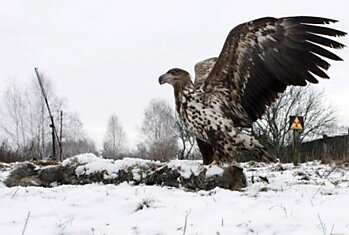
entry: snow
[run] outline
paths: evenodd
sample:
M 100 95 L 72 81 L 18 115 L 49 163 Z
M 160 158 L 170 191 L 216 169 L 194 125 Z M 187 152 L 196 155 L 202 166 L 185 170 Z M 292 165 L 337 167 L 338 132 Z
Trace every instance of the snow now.
M 73 164 L 75 163 L 79 165 L 76 169 L 76 174 L 77 176 L 94 174 L 93 173 L 105 171 L 108 174 L 105 174 L 105 178 L 116 177 L 119 170 L 124 169 L 130 167 L 148 167 L 152 164 L 158 164 L 160 163 L 148 160 L 133 158 L 125 158 L 121 160 L 104 159 L 95 155 L 91 153 L 87 153 L 85 154 L 81 154 L 67 159 L 62 162 L 62 165 L 65 166 L 69 164 Z M 136 169 L 134 169 L 133 174 L 140 177 Z
M 0 169 L 0 234 L 21 234 L 29 212 L 30 214 L 24 234 L 82 234 L 124 234 L 157 234 L 161 235 L 194 234 L 312 234 L 349 234 L 349 169 L 330 165 L 323 165 L 318 162 L 308 162 L 295 167 L 291 164 L 263 164 L 247 163 L 241 164 L 248 180 L 248 187 L 241 191 L 231 191 L 218 188 L 210 191 L 189 192 L 176 188 L 142 185 L 136 186 L 126 183 L 115 185 L 92 184 L 80 186 L 65 185 L 51 188 L 33 187 L 7 187 L 1 183 L 8 175 L 8 168 Z M 90 154 L 77 156 L 78 161 L 85 163 L 85 170 L 76 172 L 78 174 L 106 170 L 111 174 L 126 165 L 151 164 L 151 161 L 132 159 L 119 160 L 115 161 L 102 159 Z M 169 162 L 174 167 L 181 167 L 183 175 L 187 175 L 190 171 L 196 172 L 201 169 L 198 161 L 176 161 Z M 206 168 L 216 174 L 220 172 L 219 167 Z M 268 178 L 269 185 L 263 178 Z
M 204 168 L 200 165 L 200 162 L 199 161 L 181 160 L 173 160 L 168 163 L 168 167 L 172 168 L 173 169 L 179 169 L 179 173 L 180 173 L 182 177 L 186 178 L 190 178 L 190 177 L 193 173 L 195 176 L 199 175 L 200 171 Z
M 214 175 L 222 175 L 224 170 L 222 168 L 215 165 L 208 167 L 206 174 L 206 177 L 210 177 Z

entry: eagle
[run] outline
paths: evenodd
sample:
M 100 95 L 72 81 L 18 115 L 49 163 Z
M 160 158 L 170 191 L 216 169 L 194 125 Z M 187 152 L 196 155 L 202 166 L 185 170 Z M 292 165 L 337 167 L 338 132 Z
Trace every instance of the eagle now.
M 233 162 L 242 154 L 261 161 L 272 162 L 276 161 L 276 157 L 268 152 L 254 137 L 242 130 L 252 127 L 252 123 L 262 116 L 268 106 L 289 86 L 304 86 L 310 83 L 318 83 L 318 78 L 330 79 L 325 71 L 331 66 L 326 60 L 342 61 L 342 59 L 326 48 L 340 49 L 345 46 L 329 37 L 345 36 L 346 33 L 323 25 L 337 22 L 338 21 L 320 17 L 306 16 L 282 17 L 281 18 L 265 17 L 241 24 L 231 30 L 218 57 L 205 60 L 195 64 L 195 81 L 193 82 L 189 73 L 183 69 L 175 68 L 171 69 L 159 77 L 160 85 L 167 83 L 173 86 L 177 113 L 187 129 L 195 136 L 205 164 L 212 164 L 222 162 Z

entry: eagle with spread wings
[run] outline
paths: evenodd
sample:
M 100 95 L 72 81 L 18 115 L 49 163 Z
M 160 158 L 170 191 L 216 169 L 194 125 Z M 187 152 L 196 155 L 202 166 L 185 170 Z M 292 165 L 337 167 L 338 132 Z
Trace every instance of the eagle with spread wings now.
M 240 153 L 251 155 L 257 160 L 270 162 L 275 161 L 276 157 L 266 151 L 265 147 L 258 142 L 254 137 L 242 131 L 245 128 L 251 127 L 252 123 L 261 117 L 269 105 L 290 85 L 299 86 L 304 86 L 308 83 L 318 83 L 318 78 L 328 79 L 330 77 L 324 72 L 331 66 L 324 58 L 337 61 L 342 61 L 340 57 L 325 48 L 343 49 L 344 45 L 330 38 L 347 35 L 346 33 L 323 25 L 337 22 L 336 20 L 317 17 L 300 16 L 296 17 L 275 18 L 267 17 L 241 24 L 231 30 L 227 37 L 222 50 L 218 58 L 210 58 L 195 65 L 196 80 L 193 84 L 189 72 L 175 67 L 159 77 L 159 84 L 167 83 L 173 86 L 177 111 L 186 128 L 195 136 L 199 147 L 204 159 L 204 164 L 223 161 L 234 161 Z

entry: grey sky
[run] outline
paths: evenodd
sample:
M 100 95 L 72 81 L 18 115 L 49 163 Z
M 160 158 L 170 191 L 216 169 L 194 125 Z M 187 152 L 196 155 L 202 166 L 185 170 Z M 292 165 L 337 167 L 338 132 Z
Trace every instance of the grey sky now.
M 90 137 L 100 145 L 102 141 L 109 116 L 113 114 L 118 116 L 132 144 L 139 138 L 137 133 L 143 117 L 144 109 L 152 98 L 163 98 L 175 105 L 171 86 L 158 86 L 158 76 L 173 67 L 180 67 L 192 72 L 194 64 L 199 60 L 218 55 L 230 29 L 243 22 L 265 16 L 316 15 L 340 20 L 335 27 L 349 33 L 349 2 L 345 0 L 330 1 L 270 1 L 222 1 L 171 1 L 167 0 L 149 1 L 94 1 L 86 0 L 76 1 L 60 0 L 55 1 L 41 0 L 6 1 L 0 0 L 0 62 L 1 66 L 0 81 L 0 98 L 10 80 L 24 82 L 34 76 L 34 67 L 38 67 L 52 82 L 58 96 L 68 98 L 69 110 L 78 112 Z M 324 87 L 329 100 L 337 110 L 342 123 L 349 126 L 349 77 L 349 50 L 346 48 L 338 53 L 346 62 L 332 63 L 329 74 L 333 78 L 329 81 L 322 81 L 318 87 Z M 349 45 L 349 37 L 339 39 L 342 43 Z

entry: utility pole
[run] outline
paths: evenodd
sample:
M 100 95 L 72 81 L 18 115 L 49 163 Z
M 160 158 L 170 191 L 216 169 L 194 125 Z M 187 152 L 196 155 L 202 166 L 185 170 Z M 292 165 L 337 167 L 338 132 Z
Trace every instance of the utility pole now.
M 63 112 L 61 109 L 60 114 L 60 138 L 59 142 L 60 154 L 60 161 L 63 161 L 63 156 L 62 141 L 62 132 L 63 116 Z
M 58 136 L 54 123 L 54 119 L 48 102 L 47 95 L 45 91 L 44 87 L 42 83 L 41 77 L 39 73 L 38 68 L 34 68 L 35 70 L 36 75 L 38 79 L 38 80 L 46 105 L 50 118 L 51 124 L 50 124 L 52 136 L 52 158 L 57 160 L 56 157 L 56 139 L 57 139 L 59 147 L 60 147 L 60 152 L 62 151 L 60 138 L 58 138 Z M 61 160 L 60 158 L 59 160 Z

